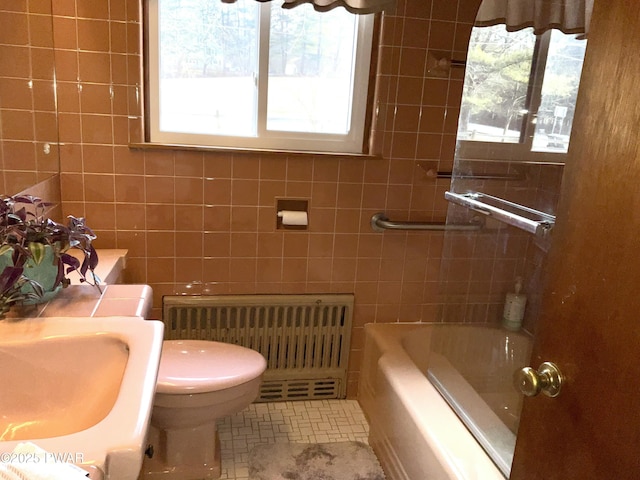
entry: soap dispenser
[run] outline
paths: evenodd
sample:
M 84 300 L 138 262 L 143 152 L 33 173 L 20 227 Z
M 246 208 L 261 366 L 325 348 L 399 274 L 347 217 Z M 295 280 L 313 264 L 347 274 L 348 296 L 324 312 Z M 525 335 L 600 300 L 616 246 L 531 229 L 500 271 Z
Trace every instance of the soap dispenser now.
M 515 291 L 507 294 L 506 295 L 502 323 L 505 328 L 512 331 L 516 331 L 520 330 L 524 316 L 525 309 L 527 298 L 525 294 L 521 293 L 522 287 L 522 277 L 516 277 L 515 286 Z

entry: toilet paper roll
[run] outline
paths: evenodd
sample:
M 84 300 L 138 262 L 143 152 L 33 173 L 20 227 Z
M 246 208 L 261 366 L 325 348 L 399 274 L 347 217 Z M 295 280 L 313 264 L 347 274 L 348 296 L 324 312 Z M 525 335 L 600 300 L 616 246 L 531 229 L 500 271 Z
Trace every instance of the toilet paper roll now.
M 278 217 L 282 217 L 282 225 L 308 225 L 308 217 L 306 211 L 296 211 L 282 210 L 277 213 Z

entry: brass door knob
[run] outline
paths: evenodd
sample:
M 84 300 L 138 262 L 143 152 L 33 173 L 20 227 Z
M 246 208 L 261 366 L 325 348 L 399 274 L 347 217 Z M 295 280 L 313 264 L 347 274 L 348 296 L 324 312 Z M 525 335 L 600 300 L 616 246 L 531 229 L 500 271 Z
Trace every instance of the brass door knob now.
M 550 362 L 545 362 L 540 365 L 537 371 L 530 367 L 525 367 L 516 372 L 514 380 L 517 389 L 526 396 L 532 397 L 537 395 L 541 392 L 547 396 L 552 398 L 559 395 L 563 380 L 563 376 L 556 365 Z

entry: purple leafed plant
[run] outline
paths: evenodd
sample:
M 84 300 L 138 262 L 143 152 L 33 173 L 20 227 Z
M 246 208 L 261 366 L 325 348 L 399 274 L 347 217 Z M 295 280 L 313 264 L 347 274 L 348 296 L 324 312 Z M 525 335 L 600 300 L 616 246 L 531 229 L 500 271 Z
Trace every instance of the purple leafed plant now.
M 44 217 L 45 211 L 51 204 L 33 196 L 0 196 L 0 255 L 6 255 L 9 251 L 13 265 L 6 266 L 0 274 L 0 319 L 7 313 L 12 305 L 29 300 L 36 300 L 44 295 L 42 286 L 24 275 L 25 262 L 30 261 L 38 266 L 44 258 L 46 246 L 51 246 L 58 269 L 53 289 L 61 285 L 65 288 L 71 282 L 66 276 L 73 271 L 78 272 L 81 282 L 86 282 L 100 288 L 94 270 L 98 263 L 98 256 L 91 242 L 96 238 L 92 230 L 84 224 L 84 218 L 69 216 L 67 226 Z M 71 249 L 76 249 L 82 252 L 84 257 L 82 262 L 67 252 Z M 22 288 L 29 283 L 32 288 Z

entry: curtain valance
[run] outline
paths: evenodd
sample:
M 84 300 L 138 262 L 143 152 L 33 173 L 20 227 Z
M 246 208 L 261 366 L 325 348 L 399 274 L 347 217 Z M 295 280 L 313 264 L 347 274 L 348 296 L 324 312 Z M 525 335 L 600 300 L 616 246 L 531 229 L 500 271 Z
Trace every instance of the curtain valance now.
M 286 8 L 291 8 L 297 5 L 310 2 L 317 11 L 325 11 L 340 6 L 355 14 L 366 14 L 379 12 L 391 6 L 395 5 L 395 0 L 284 0 L 283 7 Z
M 489 26 L 499 24 L 505 24 L 509 32 L 533 26 L 535 34 L 539 34 L 554 27 L 566 33 L 587 34 L 593 6 L 593 0 L 483 0 L 476 18 L 476 26 Z
M 366 14 L 380 12 L 395 5 L 396 0 L 278 0 L 283 2 L 283 8 L 292 8 L 298 5 L 307 3 L 312 5 L 316 11 L 327 11 L 341 6 L 350 12 L 356 14 Z M 235 3 L 236 0 L 221 0 L 226 3 Z M 257 0 L 263 2 L 272 1 L 270 0 Z

